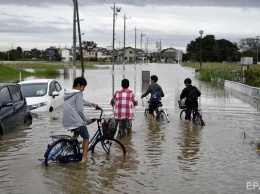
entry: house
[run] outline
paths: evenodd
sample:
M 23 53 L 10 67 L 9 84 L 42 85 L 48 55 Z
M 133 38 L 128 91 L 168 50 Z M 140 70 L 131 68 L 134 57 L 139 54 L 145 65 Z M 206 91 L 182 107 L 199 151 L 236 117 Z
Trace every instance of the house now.
M 53 47 L 49 47 L 51 48 L 48 48 L 45 50 L 46 54 L 46 61 L 60 61 L 59 49 Z
M 168 62 L 177 62 L 179 59 L 181 62 L 182 58 L 182 52 L 183 51 L 172 48 L 168 48 L 161 51 L 161 60 L 167 63 Z
M 87 61 L 96 61 L 97 59 L 97 54 L 98 48 L 92 48 L 90 49 L 86 48 L 82 48 L 83 55 L 83 59 Z
M 136 49 L 136 58 L 137 62 L 142 62 L 146 61 L 146 57 L 144 51 L 141 49 Z
M 97 61 L 111 61 L 111 52 L 105 48 L 99 48 L 97 51 L 96 55 L 97 57 Z
M 171 62 L 175 61 L 176 56 L 176 52 L 177 50 L 173 48 L 168 48 L 161 51 L 161 60 L 165 61 L 167 64 L 167 62 Z
M 135 61 L 135 57 L 137 57 L 135 53 L 135 49 L 134 49 L 131 47 L 125 47 L 125 49 L 122 49 L 118 50 L 118 55 L 116 56 L 118 56 L 117 60 L 121 62 L 123 61 L 128 62 L 133 62 Z
M 72 61 L 73 57 L 72 54 L 72 50 L 71 49 L 63 48 L 65 49 L 60 49 L 59 54 L 60 52 L 61 58 L 61 59 L 63 62 L 67 62 Z
M 24 56 L 25 57 L 29 57 L 33 54 L 32 53 L 31 51 L 25 51 L 23 52 Z

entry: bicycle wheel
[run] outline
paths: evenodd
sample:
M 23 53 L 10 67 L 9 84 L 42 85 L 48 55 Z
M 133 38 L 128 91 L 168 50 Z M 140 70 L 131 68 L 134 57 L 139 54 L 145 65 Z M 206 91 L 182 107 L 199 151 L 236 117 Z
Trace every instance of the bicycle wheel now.
M 165 112 L 167 111 L 162 110 L 160 111 L 159 112 L 158 116 L 157 116 L 159 120 L 164 121 L 170 122 L 168 121 L 170 121 L 167 113 Z
M 186 110 L 184 108 L 180 113 L 180 119 L 184 119 L 185 118 Z
M 98 138 L 93 146 L 92 150 L 92 154 L 96 153 L 101 154 L 99 153 L 109 155 L 111 157 L 121 157 L 125 155 L 126 153 L 126 151 L 124 145 L 122 143 L 115 139 L 111 139 L 105 138 L 106 139 Z
M 60 139 L 56 141 L 50 146 L 50 147 L 47 151 L 44 156 L 45 158 L 45 166 L 47 166 L 52 163 L 60 163 L 65 162 L 65 156 L 74 154 L 78 154 L 78 151 L 76 147 L 71 140 L 67 139 Z
M 148 109 L 146 107 L 144 114 L 145 117 L 147 117 L 148 113 Z
M 195 112 L 193 119 L 193 121 L 195 124 L 202 125 L 203 127 L 204 120 L 203 122 L 202 117 L 200 113 L 199 112 Z

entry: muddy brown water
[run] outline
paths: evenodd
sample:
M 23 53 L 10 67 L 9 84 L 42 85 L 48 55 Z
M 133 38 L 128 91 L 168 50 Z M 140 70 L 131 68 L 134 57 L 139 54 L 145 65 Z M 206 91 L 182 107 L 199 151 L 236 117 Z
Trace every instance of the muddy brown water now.
M 50 135 L 55 134 L 70 134 L 61 126 L 62 107 L 51 113 L 34 115 L 33 124 L 28 128 L 21 127 L 13 130 L 0 137 L 0 193 L 38 194 L 55 193 L 127 193 L 131 194 L 140 193 L 188 193 L 256 193 L 258 188 L 253 189 L 248 182 L 260 182 L 259 168 L 260 158 L 255 151 L 256 147 L 255 143 L 260 139 L 259 121 L 260 112 L 246 100 L 248 97 L 241 98 L 228 90 L 198 81 L 195 77 L 194 70 L 190 68 L 185 68 L 177 64 L 138 64 L 136 65 L 126 65 L 125 72 L 121 66 L 116 66 L 113 75 L 111 67 L 90 70 L 86 69 L 85 75 L 88 81 L 88 85 L 84 93 L 84 98 L 97 103 L 105 109 L 105 116 L 110 117 L 112 112 L 109 103 L 113 91 L 121 88 L 120 86 L 122 78 L 128 78 L 130 82 L 130 87 L 136 94 L 139 100 L 139 105 L 135 110 L 135 119 L 133 123 L 133 133 L 122 140 L 127 150 L 126 158 L 118 161 L 112 161 L 103 157 L 88 155 L 88 160 L 86 165 L 76 163 L 64 164 L 59 164 L 49 167 L 42 166 L 38 159 L 43 157 L 47 144 L 51 142 Z M 157 74 L 159 78 L 158 82 L 163 88 L 166 95 L 162 102 L 169 113 L 170 123 L 165 123 L 154 121 L 150 123 L 144 118 L 144 111 L 145 101 L 140 99 L 141 93 L 141 71 L 150 71 L 150 74 Z M 177 103 L 181 91 L 184 86 L 183 81 L 187 77 L 192 78 L 193 82 L 202 92 L 200 102 L 206 126 L 202 127 L 191 124 L 187 126 L 179 117 L 180 110 Z M 72 84 L 72 75 L 66 78 L 62 76 L 57 78 L 65 88 L 70 88 Z M 91 117 L 95 117 L 98 113 L 94 110 L 86 109 L 86 114 Z M 96 124 L 91 124 L 88 129 L 91 135 L 96 131 Z

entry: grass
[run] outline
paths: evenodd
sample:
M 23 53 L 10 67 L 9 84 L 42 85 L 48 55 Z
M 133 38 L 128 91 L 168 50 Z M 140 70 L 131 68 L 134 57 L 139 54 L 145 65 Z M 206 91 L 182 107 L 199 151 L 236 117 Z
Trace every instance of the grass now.
M 50 78 L 60 76 L 60 73 L 61 74 L 59 70 L 64 68 L 64 66 L 69 66 L 72 70 L 73 66 L 72 62 L 65 63 L 67 62 L 47 62 L 41 61 L 43 62 L 29 61 L 22 61 L 17 62 L 15 61 L 7 64 L 0 64 L 0 83 L 3 82 L 17 82 L 19 81 L 20 73 L 20 66 L 24 69 L 33 69 L 34 71 L 35 72 L 31 72 L 23 70 L 22 71 L 22 77 L 34 76 L 39 77 L 43 77 Z M 84 62 L 84 67 L 85 69 L 89 69 L 94 68 L 94 65 L 99 64 L 97 65 L 108 64 L 112 64 L 108 62 Z M 77 68 L 81 68 L 81 63 L 77 61 L 76 66 Z
M 0 82 L 7 82 L 5 81 L 13 82 L 17 82 L 17 80 L 18 80 L 20 76 L 20 71 L 18 66 L 18 68 L 14 68 L 4 65 L 0 64 Z M 30 76 L 33 74 L 30 72 L 22 70 L 22 72 L 21 72 L 24 77 Z
M 233 70 L 239 70 L 241 69 L 241 65 L 236 63 L 224 63 L 212 62 L 208 62 L 206 63 L 202 63 L 202 69 L 210 69 L 221 68 L 225 68 Z M 200 63 L 196 62 L 198 63 L 194 62 L 196 63 L 183 63 L 183 66 L 187 66 L 192 67 L 196 69 L 200 69 Z
M 6 64 L 7 65 L 10 67 L 17 68 L 18 66 L 18 69 L 21 64 L 24 69 L 43 69 L 47 68 L 58 69 L 63 69 L 65 65 L 66 66 L 70 66 L 71 68 L 73 67 L 73 63 L 71 62 L 50 62 L 38 61 L 40 62 L 32 61 L 20 61 L 18 62 L 14 62 Z M 84 67 L 87 68 L 94 68 L 94 65 L 102 65 L 111 64 L 111 62 L 84 62 Z M 81 63 L 79 62 L 76 63 L 77 68 L 81 68 Z
M 199 75 L 199 80 L 210 82 L 217 84 L 222 85 L 224 84 L 224 80 L 237 81 L 241 80 L 240 79 L 240 75 L 238 70 L 241 70 L 241 66 L 240 64 L 232 63 L 202 63 L 202 67 L 200 70 L 200 64 L 198 63 L 186 63 L 182 65 L 192 67 L 199 70 L 200 74 Z
M 37 69 L 34 71 L 34 75 L 39 76 L 59 76 L 61 74 L 59 70 L 50 68 L 46 68 L 44 69 Z
M 9 63 L 8 66 L 11 67 L 15 68 L 20 65 L 25 69 L 43 69 L 47 68 L 56 69 L 61 69 L 65 67 L 63 66 L 70 66 L 72 69 L 73 65 L 72 62 L 42 62 L 44 61 L 36 62 L 30 62 L 26 61 L 20 62 L 21 61 L 17 62 Z M 94 67 L 94 63 L 90 62 L 91 63 L 84 63 L 84 67 L 86 68 L 90 68 Z M 81 66 L 81 65 L 78 61 L 76 64 L 77 68 L 80 68 Z

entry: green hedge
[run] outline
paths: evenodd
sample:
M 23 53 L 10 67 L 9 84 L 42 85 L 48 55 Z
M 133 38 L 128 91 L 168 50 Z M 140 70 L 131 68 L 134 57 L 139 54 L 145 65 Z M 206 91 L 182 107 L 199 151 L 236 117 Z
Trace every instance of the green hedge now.
M 253 68 L 252 69 L 246 70 L 244 71 L 245 75 L 245 84 L 256 87 L 260 87 L 260 70 L 258 67 L 257 69 Z
M 209 68 L 201 69 L 200 72 L 199 79 L 203 81 L 212 82 L 217 84 L 221 84 L 221 86 L 224 82 L 224 80 L 237 81 L 238 81 L 239 78 L 236 72 L 229 68 L 225 68 L 221 67 L 223 68 Z

